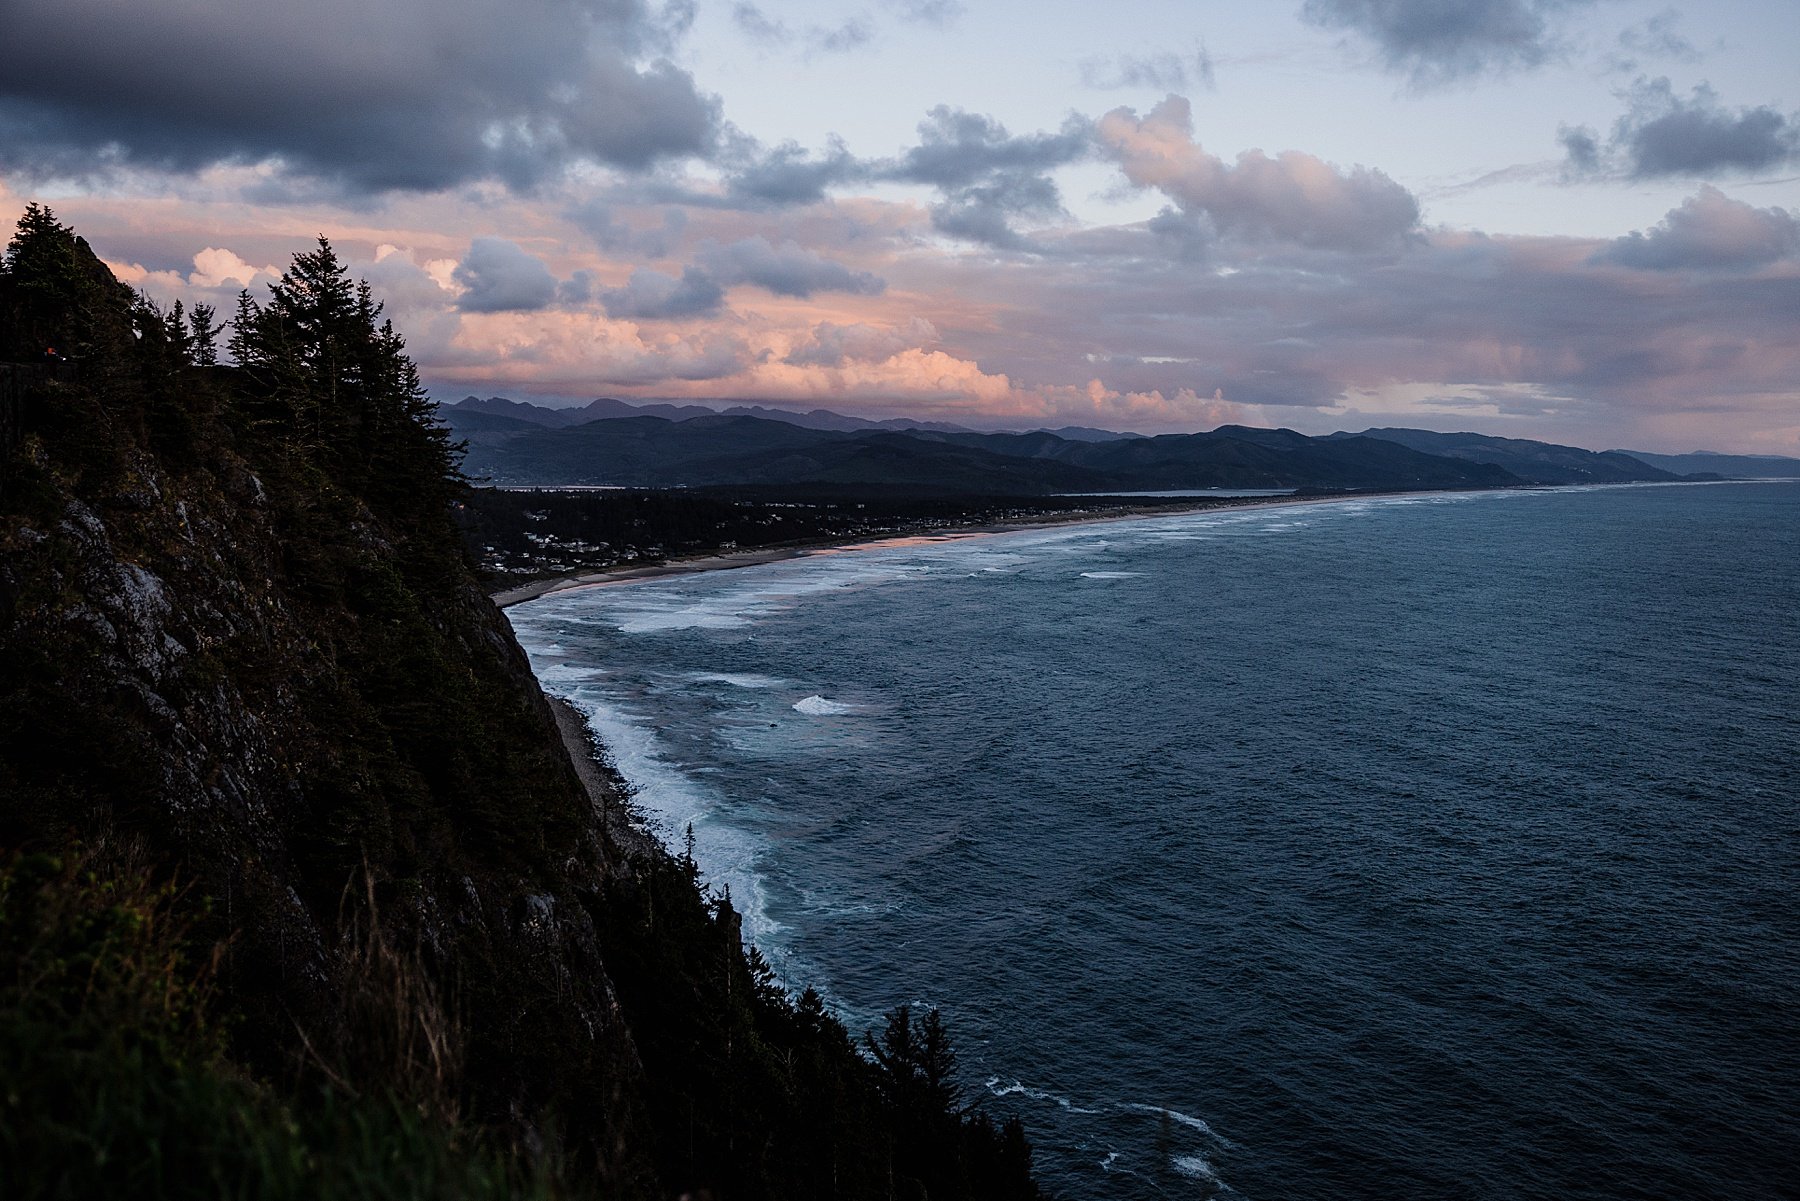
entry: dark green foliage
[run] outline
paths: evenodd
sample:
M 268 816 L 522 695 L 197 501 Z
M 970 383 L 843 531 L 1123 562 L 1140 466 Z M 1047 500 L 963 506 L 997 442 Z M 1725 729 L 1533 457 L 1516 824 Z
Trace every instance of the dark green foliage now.
M 949 1037 L 935 1009 L 916 1023 L 905 1005 L 891 1013 L 884 1038 L 866 1040 L 872 1055 L 859 1054 L 848 1033 L 811 988 L 791 999 L 756 949 L 741 952 L 739 919 L 726 893 L 704 904 L 695 889 L 692 858 L 663 856 L 641 863 L 634 877 L 615 881 L 602 914 L 602 939 L 647 1072 L 660 1173 L 674 1191 L 742 1198 L 1036 1198 L 1028 1149 L 1016 1120 L 997 1129 L 985 1114 L 962 1108 Z
M 265 305 L 243 296 L 230 342 L 235 366 L 208 366 L 213 314 L 161 308 L 118 287 L 79 238 L 34 208 L 0 271 L 0 342 L 28 348 L 40 329 L 73 330 L 89 351 L 71 367 L 33 367 L 26 416 L 0 482 L 0 856 L 0 1019 L 0 1189 L 8 1196 L 666 1196 L 692 1186 L 722 1197 L 891 1197 L 930 1181 L 931 1197 L 1033 1195 L 1008 1141 L 979 1117 L 905 1115 L 816 995 L 790 1003 L 758 955 L 743 951 L 729 901 L 703 902 L 694 865 L 649 849 L 627 863 L 579 783 L 522 653 L 461 555 L 451 515 L 464 486 L 399 337 L 325 243 L 297 258 Z M 45 858 L 70 842 L 133 845 L 146 869 L 113 858 L 74 875 Z M 909 1121 L 953 1134 L 935 1150 L 902 1133 Z
M 205 1015 L 210 973 L 177 915 L 179 897 L 132 866 L 78 851 L 70 856 L 30 855 L 0 865 L 0 1188 L 11 1201 L 90 1198 L 487 1198 L 552 1196 L 550 1176 L 527 1171 L 405 1103 L 306 1086 L 286 1100 L 240 1075 L 223 1055 L 224 1041 Z
M 29 203 L 6 249 L 0 280 L 0 358 L 22 362 L 42 362 L 50 351 L 61 360 L 77 360 L 117 352 L 130 326 L 123 312 L 129 305 L 130 291 L 117 283 L 70 228 L 59 223 L 50 208 Z

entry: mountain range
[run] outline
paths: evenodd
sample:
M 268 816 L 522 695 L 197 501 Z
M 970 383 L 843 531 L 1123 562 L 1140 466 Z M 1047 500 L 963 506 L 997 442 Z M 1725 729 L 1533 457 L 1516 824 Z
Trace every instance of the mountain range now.
M 1800 461 L 1707 455 L 1704 466 L 1689 462 L 1697 456 L 1643 456 L 1475 434 L 1387 428 L 1310 437 L 1291 430 L 1225 426 L 1208 432 L 1149 436 L 1081 427 L 1013 433 L 976 431 L 947 423 L 862 419 L 819 409 L 803 413 L 747 403 L 723 409 L 663 403 L 638 405 L 604 397 L 578 409 L 554 409 L 498 397 L 471 398 L 439 408 L 440 421 L 469 445 L 465 468 L 471 476 L 506 486 L 782 486 L 945 494 L 1029 495 L 1214 489 L 1397 490 L 1679 480 L 1706 471 L 1715 477 L 1800 473 Z

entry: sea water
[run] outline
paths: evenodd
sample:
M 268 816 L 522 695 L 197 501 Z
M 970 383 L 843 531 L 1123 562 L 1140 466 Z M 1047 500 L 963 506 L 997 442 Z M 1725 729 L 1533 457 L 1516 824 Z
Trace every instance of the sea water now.
M 563 592 L 508 611 L 546 686 L 586 711 L 653 822 L 673 841 L 692 823 L 707 880 L 747 913 L 746 929 L 792 985 L 816 984 L 855 1031 L 900 1002 L 941 1007 L 956 1038 L 969 1097 L 1027 1120 L 1042 1181 L 1061 1198 L 1770 1198 L 1800 1194 L 1800 483 L 1746 483 L 1474 493 L 1294 504 L 842 551 L 779 564 Z

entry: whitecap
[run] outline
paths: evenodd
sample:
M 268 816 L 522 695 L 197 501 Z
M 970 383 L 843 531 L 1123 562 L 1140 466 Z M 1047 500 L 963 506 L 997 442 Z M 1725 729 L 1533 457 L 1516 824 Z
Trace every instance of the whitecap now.
M 1075 1104 L 1069 1099 L 1054 1093 L 1029 1087 L 1017 1080 L 1005 1085 L 1000 1085 L 998 1077 L 991 1077 L 986 1082 L 986 1086 L 991 1094 L 996 1097 L 1022 1095 L 1033 1100 L 1054 1104 L 1071 1113 L 1089 1115 L 1101 1113 L 1100 1109 L 1082 1107 Z
M 1170 1121 L 1194 1129 L 1215 1140 L 1222 1146 L 1231 1147 L 1232 1143 L 1214 1130 L 1202 1119 L 1164 1107 L 1137 1103 L 1127 1103 L 1120 1107 L 1131 1112 L 1161 1116 L 1166 1115 Z
M 693 674 L 692 681 L 699 683 L 721 683 L 733 687 L 747 689 L 767 689 L 781 686 L 785 681 L 771 676 L 748 673 L 702 672 Z
M 1180 1155 L 1171 1157 L 1171 1165 L 1179 1173 L 1190 1178 L 1218 1183 L 1218 1176 L 1210 1164 L 1200 1155 Z
M 1082 578 L 1103 580 L 1133 578 L 1140 576 L 1144 573 L 1127 571 L 1084 571 L 1079 574 Z
M 831 700 L 816 694 L 802 699 L 792 705 L 793 709 L 804 714 L 816 716 L 833 716 L 850 714 L 856 711 L 855 706 Z

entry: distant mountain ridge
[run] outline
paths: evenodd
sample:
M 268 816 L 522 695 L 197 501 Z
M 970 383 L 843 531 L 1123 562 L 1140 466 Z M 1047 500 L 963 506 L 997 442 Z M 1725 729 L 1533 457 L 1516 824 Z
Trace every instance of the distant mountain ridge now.
M 1702 451 L 1673 455 L 1628 450 L 1611 452 L 1630 456 L 1658 468 L 1682 474 L 1708 473 L 1728 478 L 1800 478 L 1800 458 L 1783 456 L 1739 455 Z
M 676 420 L 639 411 L 634 416 L 596 419 L 576 425 L 517 429 L 515 416 L 453 407 L 440 410 L 454 433 L 469 440 L 468 472 L 499 484 L 521 486 L 818 486 L 945 494 L 1028 495 L 1222 488 L 1393 490 L 1508 486 L 1522 481 L 1499 467 L 1427 454 L 1374 438 L 1316 439 L 1290 431 L 1228 427 L 1205 433 L 1079 441 L 1042 431 L 1020 434 L 915 429 L 823 429 L 769 418 L 713 412 Z
M 943 422 L 922 422 L 906 418 L 875 420 L 850 416 L 823 409 L 800 411 L 749 403 L 737 403 L 721 409 L 698 405 L 680 405 L 663 402 L 639 404 L 603 397 L 579 407 L 556 408 L 496 397 L 479 398 L 472 395 L 452 404 L 439 406 L 454 426 L 467 414 L 484 414 L 507 417 L 550 428 L 565 428 L 594 420 L 651 416 L 677 421 L 724 415 L 757 417 L 822 430 L 926 429 L 949 432 L 963 431 L 965 427 Z M 1105 437 L 1123 436 L 1103 431 L 1090 431 Z
M 1081 427 L 1023 432 L 981 432 L 946 423 L 862 419 L 819 409 L 804 412 L 740 403 L 724 409 L 666 403 L 636 404 L 604 397 L 576 409 L 553 409 L 497 397 L 471 398 L 439 409 L 440 418 L 471 446 L 466 466 L 474 476 L 514 486 L 807 486 L 949 494 L 1026 495 L 1083 492 L 1139 492 L 1213 488 L 1383 490 L 1670 481 L 1684 474 L 1627 454 L 1477 434 L 1386 428 L 1311 437 L 1290 430 L 1224 426 L 1210 432 L 1148 436 Z
M 1498 466 L 1527 482 L 1543 484 L 1609 483 L 1677 480 L 1681 474 L 1661 468 L 1619 451 L 1595 452 L 1563 445 L 1471 433 L 1446 433 L 1402 428 L 1371 428 L 1358 435 L 1333 433 L 1332 438 L 1367 437 L 1393 442 L 1425 453 Z

